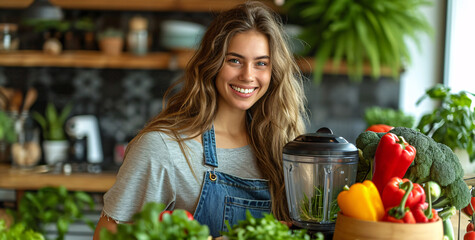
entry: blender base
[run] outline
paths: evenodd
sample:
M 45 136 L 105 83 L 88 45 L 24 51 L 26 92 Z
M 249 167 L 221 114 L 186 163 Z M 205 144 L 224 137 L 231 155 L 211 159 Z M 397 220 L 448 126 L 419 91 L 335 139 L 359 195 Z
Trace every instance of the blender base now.
M 310 224 L 299 222 L 293 222 L 292 226 L 289 228 L 295 230 L 302 229 L 306 229 L 307 233 L 311 236 L 312 240 L 318 232 L 322 233 L 324 235 L 324 239 L 327 240 L 332 240 L 333 238 L 335 228 L 335 224 L 334 223 L 328 224 Z

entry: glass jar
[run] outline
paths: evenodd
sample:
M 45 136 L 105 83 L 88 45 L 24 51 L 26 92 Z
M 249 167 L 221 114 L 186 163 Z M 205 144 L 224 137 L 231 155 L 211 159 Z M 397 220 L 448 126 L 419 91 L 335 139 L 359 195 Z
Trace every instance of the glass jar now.
M 147 28 L 148 28 L 148 23 L 146 19 L 142 17 L 133 17 L 129 23 L 129 31 L 127 35 L 127 44 L 128 50 L 132 53 L 136 55 L 145 55 L 148 51 L 149 40 L 149 36 Z
M 17 140 L 11 144 L 11 152 L 12 162 L 13 166 L 21 168 L 27 168 L 31 167 L 36 166 L 39 161 L 41 157 L 41 148 L 39 142 L 39 129 L 35 126 L 33 121 L 28 112 L 24 112 L 20 114 L 16 113 L 12 113 L 11 115 L 14 122 L 14 126 L 17 137 Z
M 17 32 L 18 27 L 16 24 L 6 23 L 0 23 L 0 51 L 10 51 L 17 50 L 19 46 L 19 38 Z

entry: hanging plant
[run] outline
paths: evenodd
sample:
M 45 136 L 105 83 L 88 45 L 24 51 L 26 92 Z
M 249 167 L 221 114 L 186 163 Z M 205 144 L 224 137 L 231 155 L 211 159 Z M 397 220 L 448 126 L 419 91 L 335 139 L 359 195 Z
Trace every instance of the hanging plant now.
M 390 68 L 393 77 L 398 78 L 402 68 L 411 62 L 408 46 L 406 40 L 411 39 L 419 46 L 420 33 L 432 34 L 432 29 L 419 8 L 431 4 L 427 0 L 408 0 L 402 1 L 382 0 L 287 0 L 282 8 L 288 12 L 289 20 L 303 26 L 303 31 L 300 37 L 312 47 L 306 54 L 315 55 L 315 63 L 313 71 L 315 81 L 320 82 L 326 61 L 332 60 L 334 72 L 338 70 L 342 62 L 346 63 L 350 80 L 362 80 L 364 64 L 369 64 L 371 68 L 371 77 L 376 78 L 381 77 L 381 70 L 382 66 Z

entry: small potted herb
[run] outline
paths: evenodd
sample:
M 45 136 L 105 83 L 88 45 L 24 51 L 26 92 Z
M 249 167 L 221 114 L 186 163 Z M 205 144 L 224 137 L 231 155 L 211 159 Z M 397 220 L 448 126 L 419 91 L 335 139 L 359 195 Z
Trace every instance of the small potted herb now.
M 124 43 L 124 34 L 122 30 L 114 28 L 108 28 L 98 34 L 98 36 L 99 46 L 102 52 L 107 55 L 111 55 L 115 56 L 120 55 L 123 49 Z
M 33 112 L 33 118 L 38 122 L 42 129 L 43 135 L 43 148 L 45 160 L 48 165 L 53 165 L 58 162 L 62 162 L 66 160 L 69 146 L 69 142 L 64 128 L 64 124 L 72 109 L 72 105 L 70 103 L 64 107 L 61 112 L 57 110 L 53 103 L 49 102 L 46 107 L 44 116 L 37 112 Z

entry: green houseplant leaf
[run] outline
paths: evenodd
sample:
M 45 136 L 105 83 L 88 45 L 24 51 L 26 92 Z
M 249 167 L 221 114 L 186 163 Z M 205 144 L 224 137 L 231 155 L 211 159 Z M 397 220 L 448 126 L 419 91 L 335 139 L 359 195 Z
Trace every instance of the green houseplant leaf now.
M 472 106 L 472 101 L 469 96 L 475 96 L 475 94 L 464 91 L 457 93 L 452 93 L 450 88 L 438 83 L 437 85 L 427 90 L 425 94 L 417 101 L 417 105 L 421 103 L 424 99 L 429 98 L 434 101 L 438 101 L 440 105 L 431 112 L 422 116 L 417 126 L 421 132 L 431 137 L 436 141 L 444 144 L 448 146 L 453 150 L 458 148 L 466 150 L 470 157 L 470 161 L 473 162 L 475 158 L 475 106 Z
M 287 12 L 290 20 L 305 27 L 300 37 L 310 45 L 311 49 L 304 54 L 315 55 L 314 81 L 320 82 L 323 72 L 323 68 L 328 61 L 333 61 L 333 67 L 336 72 L 342 61 L 348 65 L 348 74 L 351 80 L 361 80 L 364 73 L 363 69 L 366 64 L 370 65 L 372 78 L 379 78 L 382 66 L 389 67 L 394 78 L 398 77 L 402 68 L 411 62 L 409 51 L 406 43 L 407 39 L 413 40 L 419 46 L 419 33 L 432 33 L 432 28 L 420 12 L 420 8 L 431 3 L 425 0 L 409 0 L 403 1 L 381 0 L 376 1 L 366 0 L 287 0 L 283 7 Z
M 2 111 L 0 111 L 0 141 L 4 141 L 7 143 L 13 143 L 16 139 L 16 134 L 14 126 L 14 121 L 6 112 Z

